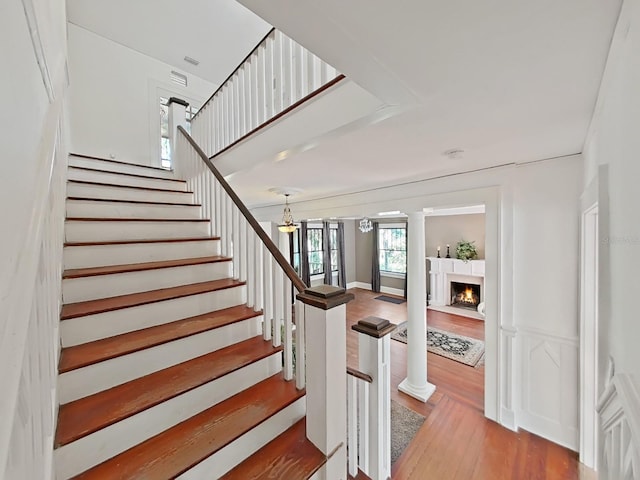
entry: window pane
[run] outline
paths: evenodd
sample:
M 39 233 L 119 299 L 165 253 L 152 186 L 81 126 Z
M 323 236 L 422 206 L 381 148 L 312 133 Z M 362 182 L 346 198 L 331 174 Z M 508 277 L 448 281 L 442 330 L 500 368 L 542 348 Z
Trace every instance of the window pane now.
M 307 239 L 309 254 L 309 266 L 310 274 L 320 274 L 324 273 L 323 260 L 323 248 L 322 229 L 316 228 L 311 228 L 307 230 Z
M 398 273 L 406 273 L 406 228 L 380 228 L 379 233 L 379 255 L 380 271 Z

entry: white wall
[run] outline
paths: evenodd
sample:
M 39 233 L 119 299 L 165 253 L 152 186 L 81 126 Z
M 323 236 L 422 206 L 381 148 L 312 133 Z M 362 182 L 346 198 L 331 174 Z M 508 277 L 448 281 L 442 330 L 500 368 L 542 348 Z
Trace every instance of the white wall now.
M 49 478 L 52 438 L 38 435 L 42 422 L 48 422 L 53 414 L 53 391 L 44 397 L 24 398 L 24 390 L 19 394 L 27 336 L 40 255 L 42 223 L 46 214 L 56 141 L 59 156 L 64 160 L 64 137 L 62 127 L 62 113 L 66 92 L 66 31 L 65 2 L 61 0 L 46 1 L 6 0 L 0 3 L 0 62 L 3 74 L 0 78 L 0 86 L 4 95 L 0 115 L 2 155 L 2 174 L 0 178 L 0 223 L 2 230 L 0 238 L 0 381 L 3 390 L 0 400 L 0 478 L 4 478 L 8 471 L 20 474 L 10 478 Z M 23 406 L 25 401 L 42 402 L 41 407 L 48 411 L 43 417 L 32 410 L 35 433 L 13 431 L 18 395 Z M 57 338 L 44 339 L 39 347 L 42 355 L 56 363 L 55 351 Z M 34 365 L 26 374 L 30 377 L 49 372 L 36 371 Z M 55 300 L 52 305 L 42 302 L 39 309 L 57 308 Z M 61 252 L 57 252 L 57 261 L 61 260 Z M 22 442 L 16 442 L 16 436 L 21 436 Z M 29 12 L 30 24 L 24 12 Z M 55 364 L 48 367 L 54 372 Z
M 188 87 L 184 88 L 170 81 L 170 72 L 177 68 L 130 49 L 73 24 L 69 24 L 70 114 L 70 152 L 109 158 L 113 154 L 117 160 L 150 165 L 160 165 L 160 141 L 159 96 L 178 96 L 199 107 L 215 90 L 216 85 L 188 73 Z
M 485 254 L 487 274 L 485 286 L 487 313 L 485 328 L 487 350 L 485 376 L 485 414 L 511 428 L 525 427 L 533 432 L 574 449 L 579 446 L 576 428 L 578 413 L 577 389 L 578 367 L 577 333 L 578 311 L 578 263 L 579 247 L 578 224 L 583 158 L 579 155 L 513 166 L 384 188 L 314 201 L 295 202 L 293 208 L 300 219 L 336 216 L 370 215 L 378 211 L 397 210 L 407 213 L 429 207 L 486 204 Z M 265 207 L 251 210 L 258 219 L 278 219 L 278 208 Z
M 637 294 L 640 268 L 640 191 L 638 183 L 640 179 L 640 136 L 639 132 L 640 120 L 640 0 L 625 0 L 614 37 L 590 132 L 585 145 L 587 168 L 585 179 L 585 192 L 598 186 L 600 251 L 599 298 L 599 319 L 602 335 L 599 335 L 601 387 L 609 354 L 614 358 L 616 372 L 635 375 L 636 382 L 640 382 L 640 349 L 637 342 L 640 337 Z
M 578 319 L 579 201 L 582 179 L 582 158 L 575 157 L 559 162 L 553 162 L 546 166 L 535 163 L 518 167 L 514 175 L 513 300 L 514 323 L 518 332 L 521 363 L 519 373 L 522 380 L 520 391 L 521 411 L 517 422 L 527 430 L 548 435 L 552 440 L 576 449 L 578 437 Z

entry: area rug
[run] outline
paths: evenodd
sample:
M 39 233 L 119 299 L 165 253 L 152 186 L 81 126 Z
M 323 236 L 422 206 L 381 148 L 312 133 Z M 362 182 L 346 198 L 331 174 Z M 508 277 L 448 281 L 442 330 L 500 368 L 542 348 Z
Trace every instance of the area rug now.
M 384 295 L 380 295 L 380 296 L 375 297 L 375 299 L 391 303 L 397 304 L 401 304 L 406 302 L 406 300 L 402 298 L 393 297 Z
M 395 401 L 391 401 L 391 464 L 393 465 L 397 460 L 412 440 L 425 420 L 425 417 L 407 408 Z
M 427 327 L 427 349 L 428 351 L 470 366 L 475 367 L 484 355 L 484 342 L 479 340 L 455 334 L 431 327 Z M 391 338 L 400 342 L 407 343 L 407 321 L 398 325 Z

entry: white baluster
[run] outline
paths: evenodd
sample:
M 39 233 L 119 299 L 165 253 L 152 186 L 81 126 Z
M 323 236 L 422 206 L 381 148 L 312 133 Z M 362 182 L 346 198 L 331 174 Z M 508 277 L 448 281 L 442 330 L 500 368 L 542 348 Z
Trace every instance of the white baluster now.
M 226 234 L 227 247 L 226 254 L 227 256 L 231 256 L 233 254 L 230 243 L 233 225 L 232 224 L 232 209 L 234 206 L 233 202 L 229 196 L 225 194 L 226 199 L 225 206 L 225 213 L 224 217 L 226 225 L 225 224 Z
M 256 102 L 257 124 L 259 125 L 267 121 L 266 112 L 266 98 L 267 78 L 265 77 L 266 49 L 266 42 L 258 49 L 256 79 L 257 97 Z
M 292 58 L 292 42 L 290 38 L 283 36 L 282 53 L 282 109 L 279 111 L 282 111 L 289 107 L 293 102 L 293 79 L 292 75 L 293 71 Z
M 274 44 L 275 32 L 268 37 L 265 50 L 265 101 L 264 99 L 265 118 L 268 119 L 274 115 L 274 106 L 273 104 L 275 83 L 274 74 Z
M 247 253 L 248 232 L 248 228 L 246 219 L 242 216 L 240 220 L 240 237 L 242 242 L 240 246 L 240 254 L 241 258 L 240 271 L 240 281 L 246 282 L 248 273 L 247 272 Z
M 247 258 L 247 304 L 250 308 L 255 306 L 255 288 L 256 278 L 255 274 L 254 253 L 256 247 L 255 242 L 255 232 L 250 227 L 248 235 L 246 258 Z
M 259 237 L 256 235 L 254 250 L 254 264 L 255 280 L 254 309 L 258 311 L 262 310 L 264 305 L 263 285 L 263 276 L 262 271 L 263 263 L 262 256 L 263 250 L 262 246 L 263 244 Z
M 273 304 L 274 308 L 273 329 L 273 346 L 278 347 L 282 344 L 282 334 L 283 304 L 284 297 L 283 292 L 283 276 L 279 267 L 274 264 L 274 268 L 272 268 L 273 278 Z
M 238 208 L 234 206 L 233 211 L 233 226 L 232 230 L 233 236 L 233 278 L 237 280 L 240 278 L 240 266 L 241 260 L 240 247 L 242 241 L 240 237 L 241 234 L 240 229 L 240 218 L 241 214 Z
M 228 234 L 227 226 L 226 217 L 227 208 L 226 207 L 228 199 L 226 192 L 222 191 L 220 196 L 221 204 L 220 214 L 221 226 L 220 232 L 221 252 L 222 256 L 227 256 L 231 253 L 228 250 L 228 244 L 227 240 Z
M 250 81 L 251 115 L 251 119 L 252 129 L 258 127 L 260 123 L 259 116 L 259 104 L 258 97 L 259 99 L 258 88 L 258 60 L 257 53 L 254 53 L 252 56 L 250 72 Z
M 369 470 L 369 438 L 370 436 L 369 431 L 370 425 L 369 421 L 370 417 L 369 406 L 370 406 L 369 397 L 369 383 L 362 381 L 358 383 L 358 410 L 359 414 L 358 418 L 359 432 L 358 450 L 359 464 L 360 467 L 366 474 Z
M 292 318 L 292 285 L 290 280 L 283 271 L 282 273 L 283 283 L 283 298 L 284 320 L 284 376 L 285 380 L 293 380 L 293 341 Z
M 272 337 L 273 302 L 272 275 L 272 256 L 266 246 L 263 246 L 263 283 L 264 307 L 263 309 L 264 313 L 263 336 L 264 340 L 270 340 Z
M 304 305 L 299 301 L 295 301 L 295 319 L 296 329 L 295 334 L 296 356 L 296 387 L 299 389 L 305 388 L 306 382 L 306 360 L 305 328 L 306 330 L 304 311 L 305 313 Z
M 358 427 L 357 425 L 358 419 L 357 413 L 358 401 L 357 395 L 358 389 L 357 385 L 358 381 L 353 375 L 347 375 L 347 420 L 348 460 L 348 471 L 351 476 L 354 477 L 358 474 L 357 443 Z
M 272 69 L 274 81 L 273 96 L 273 108 L 272 115 L 276 115 L 283 110 L 282 104 L 283 92 L 283 73 L 282 75 L 283 67 L 282 68 L 283 56 L 282 52 L 283 44 L 283 36 L 278 30 L 275 33 L 273 48 L 273 65 Z
M 221 192 L 222 188 L 216 179 L 214 182 L 214 197 L 213 201 L 214 203 L 213 207 L 214 211 L 214 236 L 221 237 L 221 219 L 222 205 Z

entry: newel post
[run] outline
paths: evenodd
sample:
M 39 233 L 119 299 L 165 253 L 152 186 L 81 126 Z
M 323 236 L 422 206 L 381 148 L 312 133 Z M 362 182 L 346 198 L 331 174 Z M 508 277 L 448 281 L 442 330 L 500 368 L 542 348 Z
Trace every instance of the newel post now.
M 296 298 L 303 303 L 305 323 L 306 365 L 306 400 L 307 404 L 306 425 L 307 437 L 321 452 L 329 457 L 324 474 L 321 478 L 328 480 L 347 480 L 346 437 L 347 414 L 346 367 L 346 304 L 354 298 L 353 294 L 346 293 L 343 288 L 326 285 L 308 288 Z
M 181 126 L 185 129 L 187 124 L 186 119 L 186 108 L 188 107 L 189 103 L 184 100 L 174 97 L 170 97 L 168 101 L 168 125 L 171 154 L 171 161 L 175 170 L 177 160 L 176 156 L 176 152 L 178 133 L 177 127 Z
M 362 470 L 373 480 L 385 480 L 391 477 L 390 413 L 391 409 L 390 390 L 390 333 L 394 331 L 396 326 L 385 319 L 377 317 L 368 317 L 361 320 L 350 328 L 359 333 L 359 370 L 371 376 L 372 380 L 369 389 L 369 418 L 368 439 L 369 450 L 367 465 L 361 465 Z

